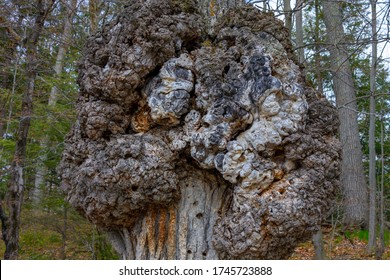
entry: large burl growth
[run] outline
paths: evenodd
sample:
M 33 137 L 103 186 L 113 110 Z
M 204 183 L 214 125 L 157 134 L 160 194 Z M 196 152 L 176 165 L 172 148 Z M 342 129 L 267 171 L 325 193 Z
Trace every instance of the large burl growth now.
M 335 137 L 338 124 L 335 110 L 327 101 L 305 85 L 300 68 L 295 64 L 287 34 L 281 22 L 250 7 L 232 10 L 219 19 L 209 34 L 202 18 L 195 9 L 174 1 L 149 0 L 145 1 L 129 1 L 122 14 L 114 22 L 92 37 L 87 43 L 79 74 L 80 93 L 78 103 L 78 117 L 68 137 L 59 170 L 62 177 L 62 188 L 66 191 L 70 203 L 91 221 L 108 232 L 114 246 L 124 259 L 276 259 L 287 258 L 298 244 L 309 239 L 330 211 L 339 182 L 339 144 Z

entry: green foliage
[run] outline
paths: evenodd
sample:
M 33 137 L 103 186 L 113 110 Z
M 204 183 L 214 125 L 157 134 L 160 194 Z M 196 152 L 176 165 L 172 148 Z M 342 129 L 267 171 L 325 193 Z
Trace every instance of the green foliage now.
M 368 242 L 369 232 L 368 230 L 360 229 L 359 230 L 351 231 L 346 231 L 345 234 L 346 237 L 351 240 L 352 239 L 356 238 L 361 241 Z M 384 236 L 385 246 L 389 246 L 390 244 L 390 232 L 389 230 L 385 230 L 384 232 Z

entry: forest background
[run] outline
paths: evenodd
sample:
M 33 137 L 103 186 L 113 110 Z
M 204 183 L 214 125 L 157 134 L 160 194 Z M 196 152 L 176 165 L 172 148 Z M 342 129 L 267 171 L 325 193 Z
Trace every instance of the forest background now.
M 77 81 L 77 61 L 81 58 L 85 40 L 102 26 L 109 23 L 120 11 L 126 1 L 76 0 L 29 1 L 19 0 L 3 0 L 0 7 L 0 204 L 3 241 L 10 238 L 5 232 L 11 228 L 18 237 L 19 249 L 17 259 L 114 259 L 118 258 L 106 239 L 105 234 L 78 214 L 65 200 L 65 196 L 59 188 L 59 178 L 56 168 L 62 154 L 64 139 L 76 119 Z M 341 116 L 340 137 L 344 148 L 349 144 L 342 142 L 353 138 L 357 140 L 356 150 L 343 153 L 355 155 L 343 164 L 355 172 L 344 173 L 341 178 L 343 185 L 336 206 L 322 229 L 313 237 L 313 241 L 301 245 L 291 258 L 296 259 L 327 258 L 332 259 L 362 259 L 377 258 L 390 259 L 390 81 L 389 71 L 390 67 L 390 6 L 387 0 L 371 1 L 287 0 L 267 1 L 245 1 L 275 15 L 284 21 L 291 34 L 291 39 L 299 62 L 303 65 L 307 81 L 336 105 Z M 348 100 L 341 103 L 341 97 L 346 92 L 350 93 Z M 1 253 L 6 251 L 6 242 L 0 243 Z M 343 71 L 350 73 L 350 77 L 339 77 Z M 355 121 L 357 130 L 350 129 Z M 347 140 L 343 140 L 343 135 L 349 135 Z M 335 61 L 343 62 L 336 66 Z

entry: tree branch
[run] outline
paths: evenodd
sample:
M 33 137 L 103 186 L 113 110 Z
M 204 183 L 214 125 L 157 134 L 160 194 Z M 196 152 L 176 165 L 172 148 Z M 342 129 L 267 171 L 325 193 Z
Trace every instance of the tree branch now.
M 13 40 L 16 43 L 20 42 L 22 38 L 18 35 L 16 31 L 12 28 L 10 23 L 2 16 L 0 14 L 0 25 L 4 27 L 6 27 L 5 28 L 10 36 Z

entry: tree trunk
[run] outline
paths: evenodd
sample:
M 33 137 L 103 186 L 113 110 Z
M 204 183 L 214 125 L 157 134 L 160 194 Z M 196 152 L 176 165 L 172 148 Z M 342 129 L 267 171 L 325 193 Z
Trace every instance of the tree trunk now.
M 71 204 L 95 224 L 108 231 L 115 248 L 124 259 L 275 259 L 288 258 L 300 242 L 309 240 L 329 211 L 338 187 L 339 163 L 339 144 L 335 137 L 338 122 L 335 109 L 324 99 L 319 99 L 314 91 L 305 85 L 298 66 L 294 64 L 289 35 L 282 22 L 249 6 L 229 11 L 215 22 L 212 35 L 207 33 L 202 16 L 183 6 L 183 2 L 152 0 L 146 2 L 134 0 L 125 8 L 124 15 L 89 40 L 80 66 L 79 77 L 80 90 L 78 119 L 66 140 L 64 153 L 58 171 L 62 178 L 61 186 L 67 194 Z M 185 9 L 183 14 L 178 7 Z
M 212 243 L 213 233 L 213 227 L 218 219 L 220 209 L 222 208 L 223 203 L 228 201 L 230 190 L 218 177 L 211 173 L 204 173 L 189 166 L 183 170 L 179 170 L 182 176 L 179 181 L 179 186 L 182 190 L 180 202 L 167 208 L 160 208 L 152 209 L 130 229 L 123 229 L 120 231 L 112 231 L 108 233 L 113 243 L 114 247 L 120 254 L 123 259 L 180 259 L 184 260 L 189 259 L 219 259 Z
M 324 19 L 326 27 L 328 39 L 328 49 L 330 53 L 333 78 L 333 86 L 336 97 L 336 103 L 339 110 L 340 128 L 340 139 L 342 146 L 342 165 L 341 182 L 343 187 L 344 199 L 344 217 L 343 222 L 347 225 L 354 225 L 367 226 L 368 218 L 368 200 L 367 185 L 365 179 L 362 161 L 362 155 L 357 118 L 357 104 L 353 78 L 349 61 L 349 56 L 342 21 L 341 7 L 338 2 L 327 0 L 322 0 Z
M 321 45 L 320 38 L 320 18 L 319 5 L 318 1 L 320 0 L 315 0 L 315 31 L 314 29 L 315 35 L 315 52 L 314 56 L 315 62 L 315 73 L 317 85 L 317 89 L 320 94 L 323 94 L 323 79 L 322 75 L 321 58 L 321 48 L 320 43 Z
M 315 255 L 314 259 L 319 260 L 325 260 L 327 259 L 326 254 L 324 249 L 323 234 L 320 228 L 314 235 L 313 234 L 312 240 L 314 247 L 315 251 Z
M 290 0 L 283 0 L 284 6 L 283 5 L 283 10 L 285 18 L 285 25 L 286 27 L 289 31 L 289 37 L 291 41 L 292 25 L 292 12 L 291 7 Z
M 26 153 L 27 140 L 32 114 L 33 97 L 35 86 L 35 81 L 37 73 L 37 45 L 44 23 L 46 17 L 50 7 L 45 8 L 45 2 L 40 0 L 36 2 L 37 12 L 34 25 L 28 37 L 26 45 L 26 78 L 27 88 L 23 96 L 21 116 L 17 135 L 15 151 L 10 170 L 11 177 L 8 184 L 7 201 L 9 216 L 6 225 L 6 230 L 7 236 L 5 240 L 6 242 L 5 259 L 17 259 L 19 246 L 19 233 L 21 208 L 23 200 L 24 188 L 24 180 L 23 175 Z
M 67 252 L 68 234 L 67 236 L 68 228 L 68 207 L 69 206 L 65 205 L 63 207 L 63 227 L 61 231 L 62 239 L 61 256 L 61 260 L 66 260 L 67 258 Z
M 69 0 L 65 2 L 66 9 L 64 27 L 58 51 L 54 68 L 55 75 L 58 77 L 62 74 L 65 55 L 70 43 L 72 28 L 72 22 L 73 16 L 76 11 L 77 4 L 77 0 Z M 58 96 L 58 90 L 57 86 L 53 86 L 49 95 L 48 105 L 53 107 L 56 103 Z M 90 1 L 90 3 L 92 2 L 94 1 Z
M 0 105 L 0 139 L 2 139 L 6 131 L 7 121 L 7 105 L 9 101 L 10 92 L 12 92 L 12 76 L 11 71 L 16 49 L 19 43 L 20 39 L 19 35 L 13 30 L 7 20 L 0 15 L 0 23 L 2 27 L 0 31 L 6 30 L 7 31 L 0 35 L 0 39 L 5 44 L 1 43 L 0 74 L 0 84 L 1 88 Z
M 385 203 L 384 198 L 385 200 L 384 190 L 385 171 L 384 169 L 385 163 L 384 140 L 384 134 L 383 129 L 384 131 L 383 118 L 383 113 L 382 111 L 381 122 L 381 131 L 380 135 L 381 143 L 381 179 L 379 197 L 379 239 L 378 246 L 376 254 L 378 259 L 382 259 L 385 249 L 385 235 L 384 237 L 385 229 Z
M 76 11 L 77 4 L 77 0 L 67 0 L 65 4 L 64 26 L 59 47 L 57 54 L 54 68 L 55 76 L 59 79 L 63 71 L 64 60 L 65 58 L 66 52 L 70 43 L 72 27 L 72 22 L 73 16 Z M 47 149 L 50 143 L 48 137 L 45 137 L 41 143 L 41 147 L 44 152 L 37 160 L 36 165 L 35 178 L 34 187 L 32 191 L 32 201 L 37 205 L 41 202 L 42 198 L 42 189 L 46 183 L 46 177 L 48 170 L 45 164 L 47 158 L 47 154 L 45 150 Z M 48 105 L 52 107 L 56 105 L 58 97 L 58 88 L 55 84 L 51 90 L 49 96 Z M 51 122 L 50 118 L 47 122 Z
M 371 0 L 372 28 L 372 55 L 371 59 L 370 80 L 370 109 L 369 132 L 369 232 L 368 249 L 369 253 L 374 253 L 376 248 L 376 225 L 377 227 L 376 218 L 376 161 L 375 140 L 376 136 L 375 129 L 375 122 L 376 106 L 375 97 L 376 81 L 377 47 L 376 13 L 376 0 Z
M 90 30 L 90 34 L 94 34 L 97 30 L 98 26 L 98 10 L 99 12 L 98 5 L 99 7 L 98 1 L 100 0 L 89 0 L 89 12 Z
M 303 0 L 298 0 L 296 3 L 296 9 L 295 7 L 296 13 L 296 44 L 298 55 L 298 59 L 299 63 L 303 64 L 304 62 L 304 52 L 303 33 L 303 17 L 302 19 L 303 11 Z

